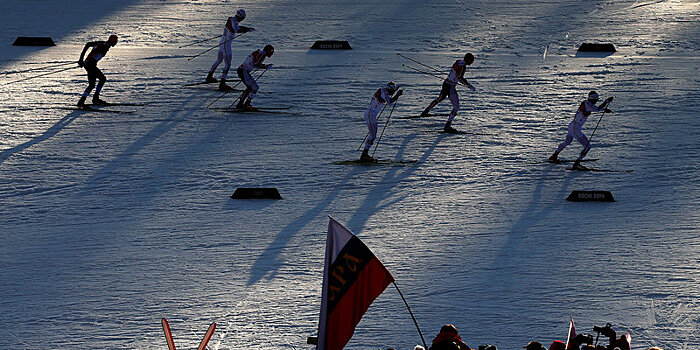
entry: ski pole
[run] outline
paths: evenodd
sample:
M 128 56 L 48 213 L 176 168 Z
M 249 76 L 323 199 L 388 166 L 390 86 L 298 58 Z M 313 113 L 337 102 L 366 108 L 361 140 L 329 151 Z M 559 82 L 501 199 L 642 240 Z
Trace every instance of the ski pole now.
M 444 80 L 444 78 L 429 72 L 424 71 L 404 64 L 401 65 L 417 72 L 422 73 L 427 75 L 432 76 L 438 79 L 443 80 Z M 463 83 L 461 81 L 457 83 L 460 85 L 469 87 L 470 86 Z M 473 90 L 471 87 L 470 89 L 473 91 Z
M 379 139 L 378 139 L 372 154 L 371 156 L 373 157 L 385 131 L 388 124 L 393 113 L 395 107 L 397 103 L 397 101 L 395 101 L 390 111 L 389 116 L 388 116 L 384 127 L 381 134 L 380 135 Z
M 228 107 L 229 110 L 233 105 L 237 101 L 242 97 L 242 94 L 235 99 L 233 101 Z M 256 81 L 260 80 L 260 79 L 266 72 L 269 68 L 265 68 L 265 69 L 256 79 Z
M 425 67 L 430 69 L 438 73 L 444 73 L 434 67 L 428 65 L 418 61 L 412 58 L 406 56 L 400 53 L 397 53 L 397 55 L 401 57 L 411 61 Z
M 584 150 L 589 150 L 589 147 L 591 143 L 591 141 L 599 125 L 602 120 L 604 115 L 605 115 L 606 111 L 604 110 L 595 127 L 589 138 L 586 147 L 585 146 Z M 609 104 L 606 104 L 605 109 L 607 109 L 607 106 L 611 103 L 607 103 Z M 587 155 L 588 151 L 586 151 L 586 153 Z
M 218 38 L 222 37 L 224 35 L 220 35 L 206 39 L 204 39 L 197 41 L 196 41 L 192 43 L 181 46 L 177 47 L 179 48 L 182 48 L 187 47 L 200 43 L 212 40 Z
M 237 35 L 233 38 L 225 41 L 202 52 L 191 57 L 187 59 L 189 61 L 206 53 L 212 50 L 237 38 L 242 35 L 243 35 L 247 32 L 243 32 L 243 33 Z
M 47 73 L 42 74 L 31 77 L 21 79 L 10 82 L 3 85 L 4 86 L 6 86 L 15 83 L 33 79 L 38 78 L 44 76 L 53 74 L 72 69 L 77 68 L 81 68 L 78 66 L 73 66 L 75 67 L 70 67 L 61 69 Z
M 5 75 L 12 74 L 26 73 L 29 72 L 38 70 L 42 70 L 50 68 L 58 67 L 67 65 L 72 64 L 77 64 L 77 61 L 73 61 L 69 62 L 66 62 L 48 65 L 47 66 L 37 67 L 19 71 L 9 72 L 5 72 Z
M 360 150 L 364 144 L 370 134 L 370 132 L 368 131 L 365 137 L 359 147 L 358 147 L 357 151 L 361 151 Z M 383 112 L 387 105 L 384 105 L 384 106 L 378 115 L 377 118 L 378 119 L 380 118 Z
M 420 73 L 435 77 L 441 80 L 445 79 L 441 77 L 429 72 L 424 71 L 414 67 L 406 65 L 407 64 L 402 64 L 402 66 L 403 66 L 410 69 Z
M 227 94 L 228 92 L 233 91 L 233 89 L 239 85 L 242 81 L 243 80 L 239 80 L 239 82 L 234 85 L 231 90 L 227 90 L 207 106 L 207 108 L 211 107 L 211 106 Z M 255 72 L 258 70 L 256 69 L 254 72 Z

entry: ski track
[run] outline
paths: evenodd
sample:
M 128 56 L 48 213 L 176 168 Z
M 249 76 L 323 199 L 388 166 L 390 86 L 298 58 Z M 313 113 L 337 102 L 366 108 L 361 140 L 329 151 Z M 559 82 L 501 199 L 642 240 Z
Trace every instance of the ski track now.
M 631 332 L 633 348 L 700 349 L 700 305 L 697 294 L 700 281 L 698 111 L 699 2 L 695 1 L 436 1 L 348 2 L 123 0 L 107 3 L 72 0 L 68 2 L 36 2 L 29 17 L 24 2 L 10 0 L 1 14 L 0 42 L 8 43 L 21 35 L 52 35 L 59 46 L 46 49 L 4 46 L 0 64 L 0 347 L 9 349 L 58 348 L 165 349 L 159 318 L 168 317 L 178 347 L 196 347 L 211 321 L 219 323 L 208 348 L 308 348 L 305 337 L 316 334 L 327 215 L 332 215 L 361 237 L 396 277 L 429 343 L 443 323 L 454 323 L 470 346 L 492 343 L 503 349 L 520 348 L 534 338 L 546 344 L 565 337 L 570 314 L 582 333 L 611 321 L 618 333 Z M 232 71 L 252 51 L 270 42 L 277 48 L 255 101 L 262 106 L 291 106 L 302 115 L 224 114 L 206 108 L 221 92 L 182 88 L 182 84 L 201 81 L 216 55 L 215 50 L 193 60 L 186 59 L 216 44 L 216 40 L 181 50 L 176 47 L 219 34 L 225 17 L 239 6 L 249 12 L 245 24 L 257 30 L 234 41 Z M 136 110 L 135 114 L 92 113 L 39 107 L 72 106 L 85 86 L 84 70 L 75 69 L 8 86 L 3 83 L 45 72 L 16 72 L 76 59 L 85 41 L 101 40 L 114 31 L 121 40 L 99 64 L 108 79 L 102 97 L 111 102 L 149 103 L 143 106 L 108 106 L 117 110 Z M 531 164 L 547 157 L 562 140 L 577 106 L 591 88 L 615 99 L 592 140 L 596 169 L 633 169 L 632 173 L 573 172 L 564 164 Z M 396 55 L 397 51 L 444 71 L 467 50 L 477 57 L 465 75 L 478 91 L 458 88 L 462 108 L 453 125 L 460 130 L 493 135 L 439 135 L 445 117 L 394 119 L 419 113 L 440 91 L 440 80 L 402 67 L 416 65 Z M 421 341 L 397 293 L 389 288 L 365 314 L 347 348 L 411 348 Z M 363 115 L 372 93 L 392 79 L 405 89 L 376 153 L 383 160 L 418 160 L 410 167 L 334 165 L 334 161 L 358 158 L 356 150 L 366 132 Z M 236 187 L 279 187 L 283 201 L 239 201 L 228 198 Z M 617 203 L 571 203 L 563 200 L 574 189 L 612 190 Z M 614 42 L 619 52 L 606 57 L 575 57 L 576 46 L 587 41 Z M 348 39 L 355 50 L 323 52 L 306 49 L 317 39 Z M 574 158 L 581 147 L 574 141 L 561 156 Z M 584 131 L 589 136 L 601 114 L 591 115 Z M 212 107 L 227 107 L 238 93 L 234 91 Z M 443 101 L 433 113 L 448 113 L 450 101 Z

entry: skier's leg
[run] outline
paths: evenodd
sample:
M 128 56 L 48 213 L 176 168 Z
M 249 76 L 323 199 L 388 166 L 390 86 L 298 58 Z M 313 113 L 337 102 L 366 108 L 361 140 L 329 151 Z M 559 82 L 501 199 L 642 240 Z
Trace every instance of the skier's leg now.
M 373 158 L 368 153 L 377 135 L 378 126 L 377 119 L 380 109 L 378 108 L 374 108 L 371 105 L 365 112 L 364 116 L 369 133 L 362 153 L 359 161 L 368 162 L 372 162 Z
M 259 89 L 259 86 L 252 76 L 248 73 L 246 76 L 248 80 L 247 86 L 249 86 L 249 92 L 246 99 L 245 104 L 248 107 L 250 107 L 252 101 Z
M 86 72 L 87 70 L 88 80 L 88 85 L 84 91 L 82 95 L 83 97 L 87 97 L 95 86 L 95 82 L 97 78 L 96 67 L 90 66 L 85 66 Z
M 575 136 L 578 142 L 584 147 L 580 153 L 578 159 L 578 160 L 582 160 L 587 154 L 591 148 L 590 142 L 589 141 L 586 136 L 582 133 L 581 129 L 577 129 L 576 131 L 575 129 Z
M 217 59 L 213 65 L 211 67 L 209 71 L 209 74 L 212 75 L 215 71 L 220 63 L 223 61 L 225 53 L 223 48 L 220 45 L 219 51 L 218 49 Z
M 378 112 L 370 107 L 365 113 L 364 115 L 367 127 L 368 127 L 369 135 L 365 143 L 365 149 L 368 150 L 370 149 L 377 135 L 378 126 L 377 117 Z
M 449 98 L 452 105 L 452 109 L 449 115 L 448 120 L 447 122 L 450 124 L 456 116 L 458 112 L 460 107 L 458 94 L 457 93 L 456 88 L 453 84 L 449 92 Z
M 99 80 L 99 83 L 98 83 L 93 96 L 93 102 L 97 101 L 98 102 L 101 100 L 99 99 L 100 93 L 106 81 L 106 78 L 102 72 L 99 68 L 96 68 L 96 75 Z
M 441 90 L 437 98 L 432 101 L 431 102 L 424 110 L 421 114 L 421 116 L 427 116 L 429 112 L 433 108 L 439 103 L 445 99 L 449 94 L 449 84 L 443 83 L 442 89 Z
M 231 47 L 230 41 L 229 43 L 223 45 L 221 46 L 225 46 L 224 53 L 224 62 L 225 64 L 221 79 L 226 79 L 230 69 L 232 56 Z

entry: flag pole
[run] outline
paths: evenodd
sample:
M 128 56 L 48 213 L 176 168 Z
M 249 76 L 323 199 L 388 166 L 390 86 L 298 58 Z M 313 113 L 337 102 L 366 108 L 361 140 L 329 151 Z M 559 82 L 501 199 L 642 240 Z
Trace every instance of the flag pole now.
M 409 313 L 412 318 L 415 325 L 417 329 L 424 346 L 426 350 L 429 348 L 428 347 L 423 336 L 416 319 L 413 314 L 410 307 L 407 302 L 402 293 L 395 282 L 396 281 L 392 281 L 392 283 L 398 292 L 407 308 Z

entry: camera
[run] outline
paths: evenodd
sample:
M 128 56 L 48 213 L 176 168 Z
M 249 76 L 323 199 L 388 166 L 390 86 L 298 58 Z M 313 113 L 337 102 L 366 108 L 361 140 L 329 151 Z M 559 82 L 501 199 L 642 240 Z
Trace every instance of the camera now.
M 592 345 L 593 343 L 593 335 L 589 334 L 588 334 L 583 333 L 579 334 L 572 340 L 576 347 L 577 346 L 583 344 Z
M 605 327 L 594 326 L 593 330 L 598 333 L 609 337 L 614 337 L 615 333 L 610 323 L 606 323 Z

